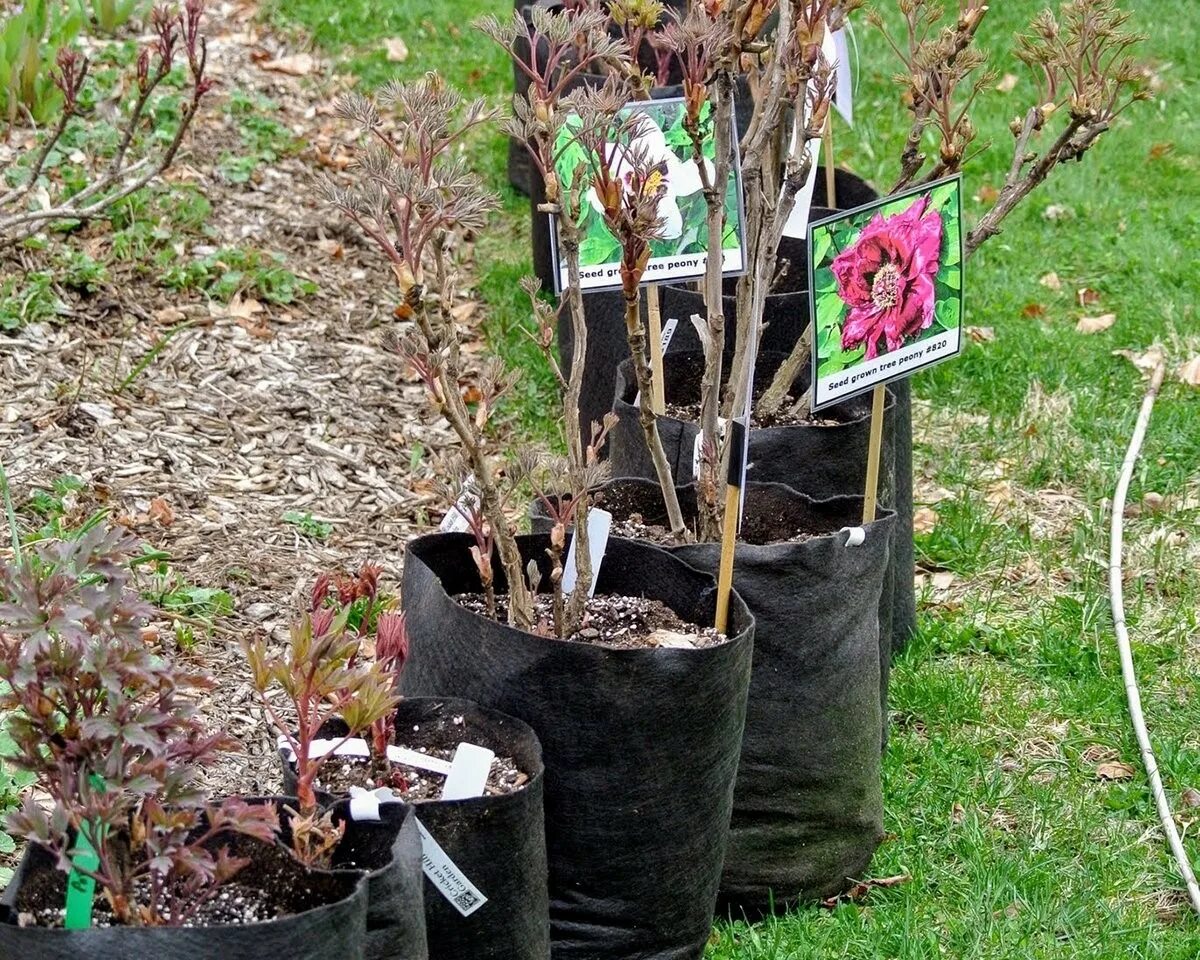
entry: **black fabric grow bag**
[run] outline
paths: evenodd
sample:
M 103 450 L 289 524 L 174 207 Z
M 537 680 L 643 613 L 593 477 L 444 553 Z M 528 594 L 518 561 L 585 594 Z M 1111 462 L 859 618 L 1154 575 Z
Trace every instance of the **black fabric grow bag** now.
M 451 595 L 479 590 L 478 576 L 468 554 L 470 536 L 438 533 L 409 543 L 404 568 L 403 599 L 410 630 L 410 657 L 401 681 L 404 692 L 422 694 L 437 690 L 475 700 L 523 719 L 538 733 L 544 751 L 546 831 L 549 864 L 552 955 L 559 960 L 698 960 L 708 940 L 718 887 L 744 718 L 752 650 L 753 620 L 736 594 L 731 605 L 731 640 L 708 649 L 619 649 L 540 637 L 483 618 L 459 605 Z M 652 546 L 611 538 L 598 581 L 597 593 L 645 596 L 662 600 L 686 621 L 711 624 L 715 608 L 715 583 L 707 576 Z M 523 557 L 545 563 L 546 536 L 520 537 Z
M 888 385 L 896 404 L 890 423 L 894 456 L 894 497 L 887 503 L 897 514 L 889 569 L 891 602 L 889 641 L 896 653 L 906 645 L 916 625 L 914 576 L 912 431 L 911 388 L 906 378 Z M 789 353 L 809 323 L 807 241 L 784 237 L 778 255 L 791 264 L 783 281 L 764 301 L 765 327 L 760 346 L 761 353 Z M 669 352 L 700 352 L 701 343 L 688 319 L 694 314 L 706 316 L 703 295 L 686 286 L 663 285 L 660 293 L 663 322 L 676 317 L 680 322 L 671 341 Z M 837 168 L 835 178 L 838 207 L 846 210 L 866 204 L 878 198 L 876 191 L 858 176 Z M 725 281 L 726 354 L 731 357 L 735 347 L 736 328 L 730 319 L 736 317 L 735 280 Z M 618 364 L 629 357 L 626 349 L 613 350 L 597 362 Z M 818 169 L 815 199 L 823 203 L 825 187 L 824 167 Z M 615 388 L 616 365 L 595 369 L 589 362 L 589 379 L 602 377 L 604 371 L 612 370 Z M 815 220 L 832 213 L 829 208 L 813 207 L 810 218 Z M 598 346 L 595 353 L 599 359 L 604 349 Z M 862 490 L 833 491 L 858 494 Z
M 59 885 L 65 898 L 66 875 L 56 869 L 54 858 L 40 847 L 28 846 L 13 878 L 0 901 L 0 960 L 168 960 L 364 960 L 367 902 L 367 878 L 361 871 L 305 871 L 297 864 L 297 894 L 303 886 L 322 891 L 330 902 L 270 922 L 197 928 L 140 928 L 118 927 L 72 931 L 15 925 L 22 909 L 21 890 L 28 884 L 45 882 Z M 258 841 L 232 836 L 220 840 L 233 854 L 253 857 Z M 260 857 L 243 869 L 242 877 L 249 879 L 259 865 Z
M 780 484 L 755 484 L 748 488 L 740 543 L 735 556 L 734 587 L 755 616 L 755 641 L 749 700 L 721 890 L 722 908 L 752 916 L 802 900 L 825 897 L 844 890 L 852 878 L 861 878 L 883 834 L 879 739 L 881 716 L 880 690 L 886 692 L 887 644 L 881 646 L 876 611 L 883 586 L 893 516 L 889 513 L 865 527 L 865 543 L 851 547 L 842 528 L 861 526 L 862 497 L 848 497 L 816 502 Z M 636 512 L 650 525 L 667 525 L 658 484 L 647 480 L 617 480 L 603 486 L 601 505 L 621 520 Z M 716 573 L 721 544 L 707 543 L 668 548 L 701 571 Z M 694 522 L 696 507 L 694 486 L 678 490 L 685 517 Z M 802 528 L 818 535 L 798 542 L 771 542 Z M 533 513 L 535 529 L 547 522 L 537 503 Z
M 862 395 L 818 413 L 818 423 L 755 428 L 750 433 L 747 477 L 750 481 L 781 483 L 817 500 L 862 494 L 865 484 L 872 401 L 870 395 Z M 656 476 L 634 402 L 637 390 L 630 360 L 618 367 L 617 394 L 613 408 L 618 420 L 608 439 L 609 459 L 613 478 L 638 477 L 652 479 Z M 661 415 L 657 420 L 660 437 L 675 480 L 679 485 L 691 484 L 694 443 L 699 430 L 699 423 Z M 665 394 L 668 403 L 698 403 L 705 361 L 700 354 L 679 352 L 664 357 Z M 890 392 L 885 410 L 884 436 L 879 485 L 879 503 L 891 509 L 895 499 L 896 403 Z M 884 637 L 891 646 L 895 571 L 890 567 L 879 609 Z M 756 393 L 767 386 L 785 355 L 760 353 L 755 371 Z M 805 368 L 797 378 L 797 393 L 807 384 L 810 371 Z
M 538 738 L 526 723 L 468 701 L 454 698 L 414 697 L 403 700 L 397 708 L 396 725 L 399 741 L 418 724 L 424 732 L 421 746 L 452 749 L 464 741 L 487 747 L 502 756 L 511 756 L 530 778 L 521 790 L 509 795 L 407 804 L 383 804 L 379 811 L 385 819 L 402 809 L 415 841 L 416 875 L 421 877 L 421 847 L 413 814 L 455 865 L 488 900 L 465 917 L 428 878 L 418 882 L 418 896 L 423 882 L 425 919 L 422 930 L 431 960 L 546 960 L 549 956 L 547 872 L 543 812 L 544 767 Z M 347 728 L 339 719 L 325 723 L 317 733 L 320 738 L 344 736 Z M 380 829 L 383 824 L 349 823 L 347 836 Z M 295 780 L 294 765 L 283 762 L 285 789 L 292 789 Z M 335 808 L 344 817 L 349 802 L 341 798 Z M 382 863 L 377 857 L 360 867 Z

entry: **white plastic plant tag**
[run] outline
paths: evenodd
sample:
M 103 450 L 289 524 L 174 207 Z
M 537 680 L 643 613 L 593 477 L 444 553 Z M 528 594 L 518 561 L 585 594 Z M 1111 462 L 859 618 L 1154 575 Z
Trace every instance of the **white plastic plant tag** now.
M 612 514 L 602 509 L 594 508 L 588 511 L 588 536 L 592 575 L 592 579 L 589 591 L 589 597 L 594 596 L 612 525 Z M 576 576 L 575 553 L 576 541 L 573 537 L 564 565 L 562 588 L 566 595 L 574 591 Z
M 447 513 L 439 525 L 439 532 L 469 532 L 470 526 L 464 514 L 475 508 L 478 504 L 478 497 L 474 488 L 474 475 L 470 474 L 464 481 L 462 493 L 456 502 Z
M 320 759 L 332 753 L 338 756 L 349 757 L 370 758 L 370 750 L 366 741 L 361 738 L 354 738 L 343 740 L 339 739 L 317 739 L 312 741 L 310 745 L 310 759 Z M 277 742 L 279 749 L 283 751 L 289 760 L 294 762 L 296 758 L 293 750 L 286 738 L 280 737 Z
M 455 800 L 479 797 L 483 795 L 495 755 L 492 750 L 465 742 L 458 745 L 442 791 L 441 800 Z
M 832 36 L 837 66 L 835 100 L 834 105 L 849 126 L 853 126 L 853 70 L 850 55 L 850 28 L 848 22 L 846 28 L 834 32 Z
M 363 787 L 351 786 L 350 790 L 349 817 L 356 822 L 376 822 L 381 820 L 380 807 L 385 804 L 403 802 L 388 788 L 382 787 L 370 792 Z
M 670 318 L 666 322 L 662 330 L 662 334 L 660 342 L 662 352 L 666 352 L 677 328 L 680 321 L 676 318 Z M 640 407 L 640 401 L 641 395 L 639 390 L 635 395 L 633 403 L 633 407 Z
M 844 547 L 853 547 L 862 545 L 866 540 L 865 531 L 862 527 L 843 527 L 838 533 L 847 533 L 847 539 Z
M 803 239 L 807 237 L 809 218 L 816 184 L 819 152 L 821 140 L 810 140 L 806 147 L 809 165 L 809 173 L 806 181 L 796 193 L 794 205 L 784 226 L 783 235 L 793 238 Z M 838 64 L 837 74 L 840 80 L 842 72 L 833 35 L 827 30 L 822 45 L 822 51 L 827 61 Z M 804 122 L 808 119 L 808 98 L 807 89 L 801 102 Z M 803 123 L 794 123 L 792 144 L 795 144 L 803 129 Z M 798 115 L 796 121 L 801 119 Z
M 459 869 L 435 840 L 419 819 L 415 820 L 421 837 L 423 869 L 426 876 L 439 892 L 465 917 L 470 915 L 487 903 L 487 898 Z
M 667 350 L 679 324 L 678 318 L 669 318 L 664 325 L 662 330 L 661 345 L 663 352 Z
M 389 745 L 387 749 L 387 759 L 393 763 L 397 763 L 425 770 L 445 776 L 449 774 L 451 769 L 451 763 L 440 758 L 429 756 L 414 750 L 393 745 Z

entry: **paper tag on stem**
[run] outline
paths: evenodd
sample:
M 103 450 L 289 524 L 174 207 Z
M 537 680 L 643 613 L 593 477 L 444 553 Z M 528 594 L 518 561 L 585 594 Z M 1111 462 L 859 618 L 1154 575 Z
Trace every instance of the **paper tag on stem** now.
M 475 479 L 472 473 L 464 481 L 461 495 L 445 516 L 439 525 L 439 532 L 469 532 L 471 528 L 465 516 L 476 509 L 479 503 L 478 496 L 475 490 Z
M 588 537 L 592 576 L 588 597 L 594 596 L 612 524 L 612 514 L 602 509 L 594 508 L 588 511 Z M 571 594 L 575 588 L 576 576 L 575 550 L 577 540 L 573 537 L 564 565 L 562 587 L 564 594 Z
M 422 840 L 422 864 L 425 875 L 440 893 L 465 917 L 470 915 L 487 903 L 487 898 L 461 871 L 440 846 L 418 818 L 416 824 Z
M 492 750 L 469 743 L 460 743 L 457 748 L 442 791 L 441 800 L 456 800 L 478 797 L 483 795 L 495 755 Z
M 670 318 L 666 322 L 662 330 L 662 334 L 660 342 L 662 352 L 666 352 L 677 328 L 679 324 L 678 318 Z M 640 407 L 640 402 L 641 394 L 639 390 L 635 395 L 633 403 L 633 407 Z

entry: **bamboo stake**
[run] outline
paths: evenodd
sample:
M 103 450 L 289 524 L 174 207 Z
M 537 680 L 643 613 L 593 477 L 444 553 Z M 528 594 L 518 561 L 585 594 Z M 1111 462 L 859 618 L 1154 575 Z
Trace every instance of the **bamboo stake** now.
M 737 536 L 741 520 L 741 507 L 745 476 L 747 442 L 749 434 L 749 414 L 744 421 L 740 418 L 731 421 L 731 432 L 728 440 L 730 455 L 723 521 L 722 546 L 719 569 L 715 624 L 717 631 L 727 633 L 729 604 L 731 592 Z
M 884 408 L 886 387 L 881 383 L 874 388 L 870 429 L 866 484 L 864 497 L 863 522 L 868 523 L 875 521 L 880 466 Z
M 1164 379 L 1165 367 L 1161 359 L 1152 376 L 1124 461 L 1111 508 L 1111 526 L 1109 584 L 1112 612 L 1130 718 L 1136 734 L 1143 763 L 1166 839 L 1185 883 L 1193 909 L 1200 915 L 1200 888 L 1181 840 L 1151 744 L 1143 712 L 1125 616 L 1122 564 L 1124 511 L 1129 488 L 1156 397 Z
M 657 284 L 651 284 L 646 287 L 652 387 L 651 404 L 653 412 L 657 415 L 665 415 L 665 385 L 663 367 L 662 329 L 659 290 Z

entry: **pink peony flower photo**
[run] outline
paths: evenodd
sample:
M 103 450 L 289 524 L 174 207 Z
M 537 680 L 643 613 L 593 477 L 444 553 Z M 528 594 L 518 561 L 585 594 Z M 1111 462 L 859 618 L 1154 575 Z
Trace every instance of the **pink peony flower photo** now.
M 960 182 L 956 179 L 928 186 L 901 197 L 889 197 L 873 205 L 813 225 L 811 232 L 811 284 L 814 324 L 816 379 L 830 378 L 940 334 L 953 333 L 956 344 L 962 320 L 962 247 Z M 914 367 L 896 367 L 891 376 L 902 375 Z M 906 361 L 920 351 L 907 350 Z M 882 375 L 871 382 L 891 378 Z

